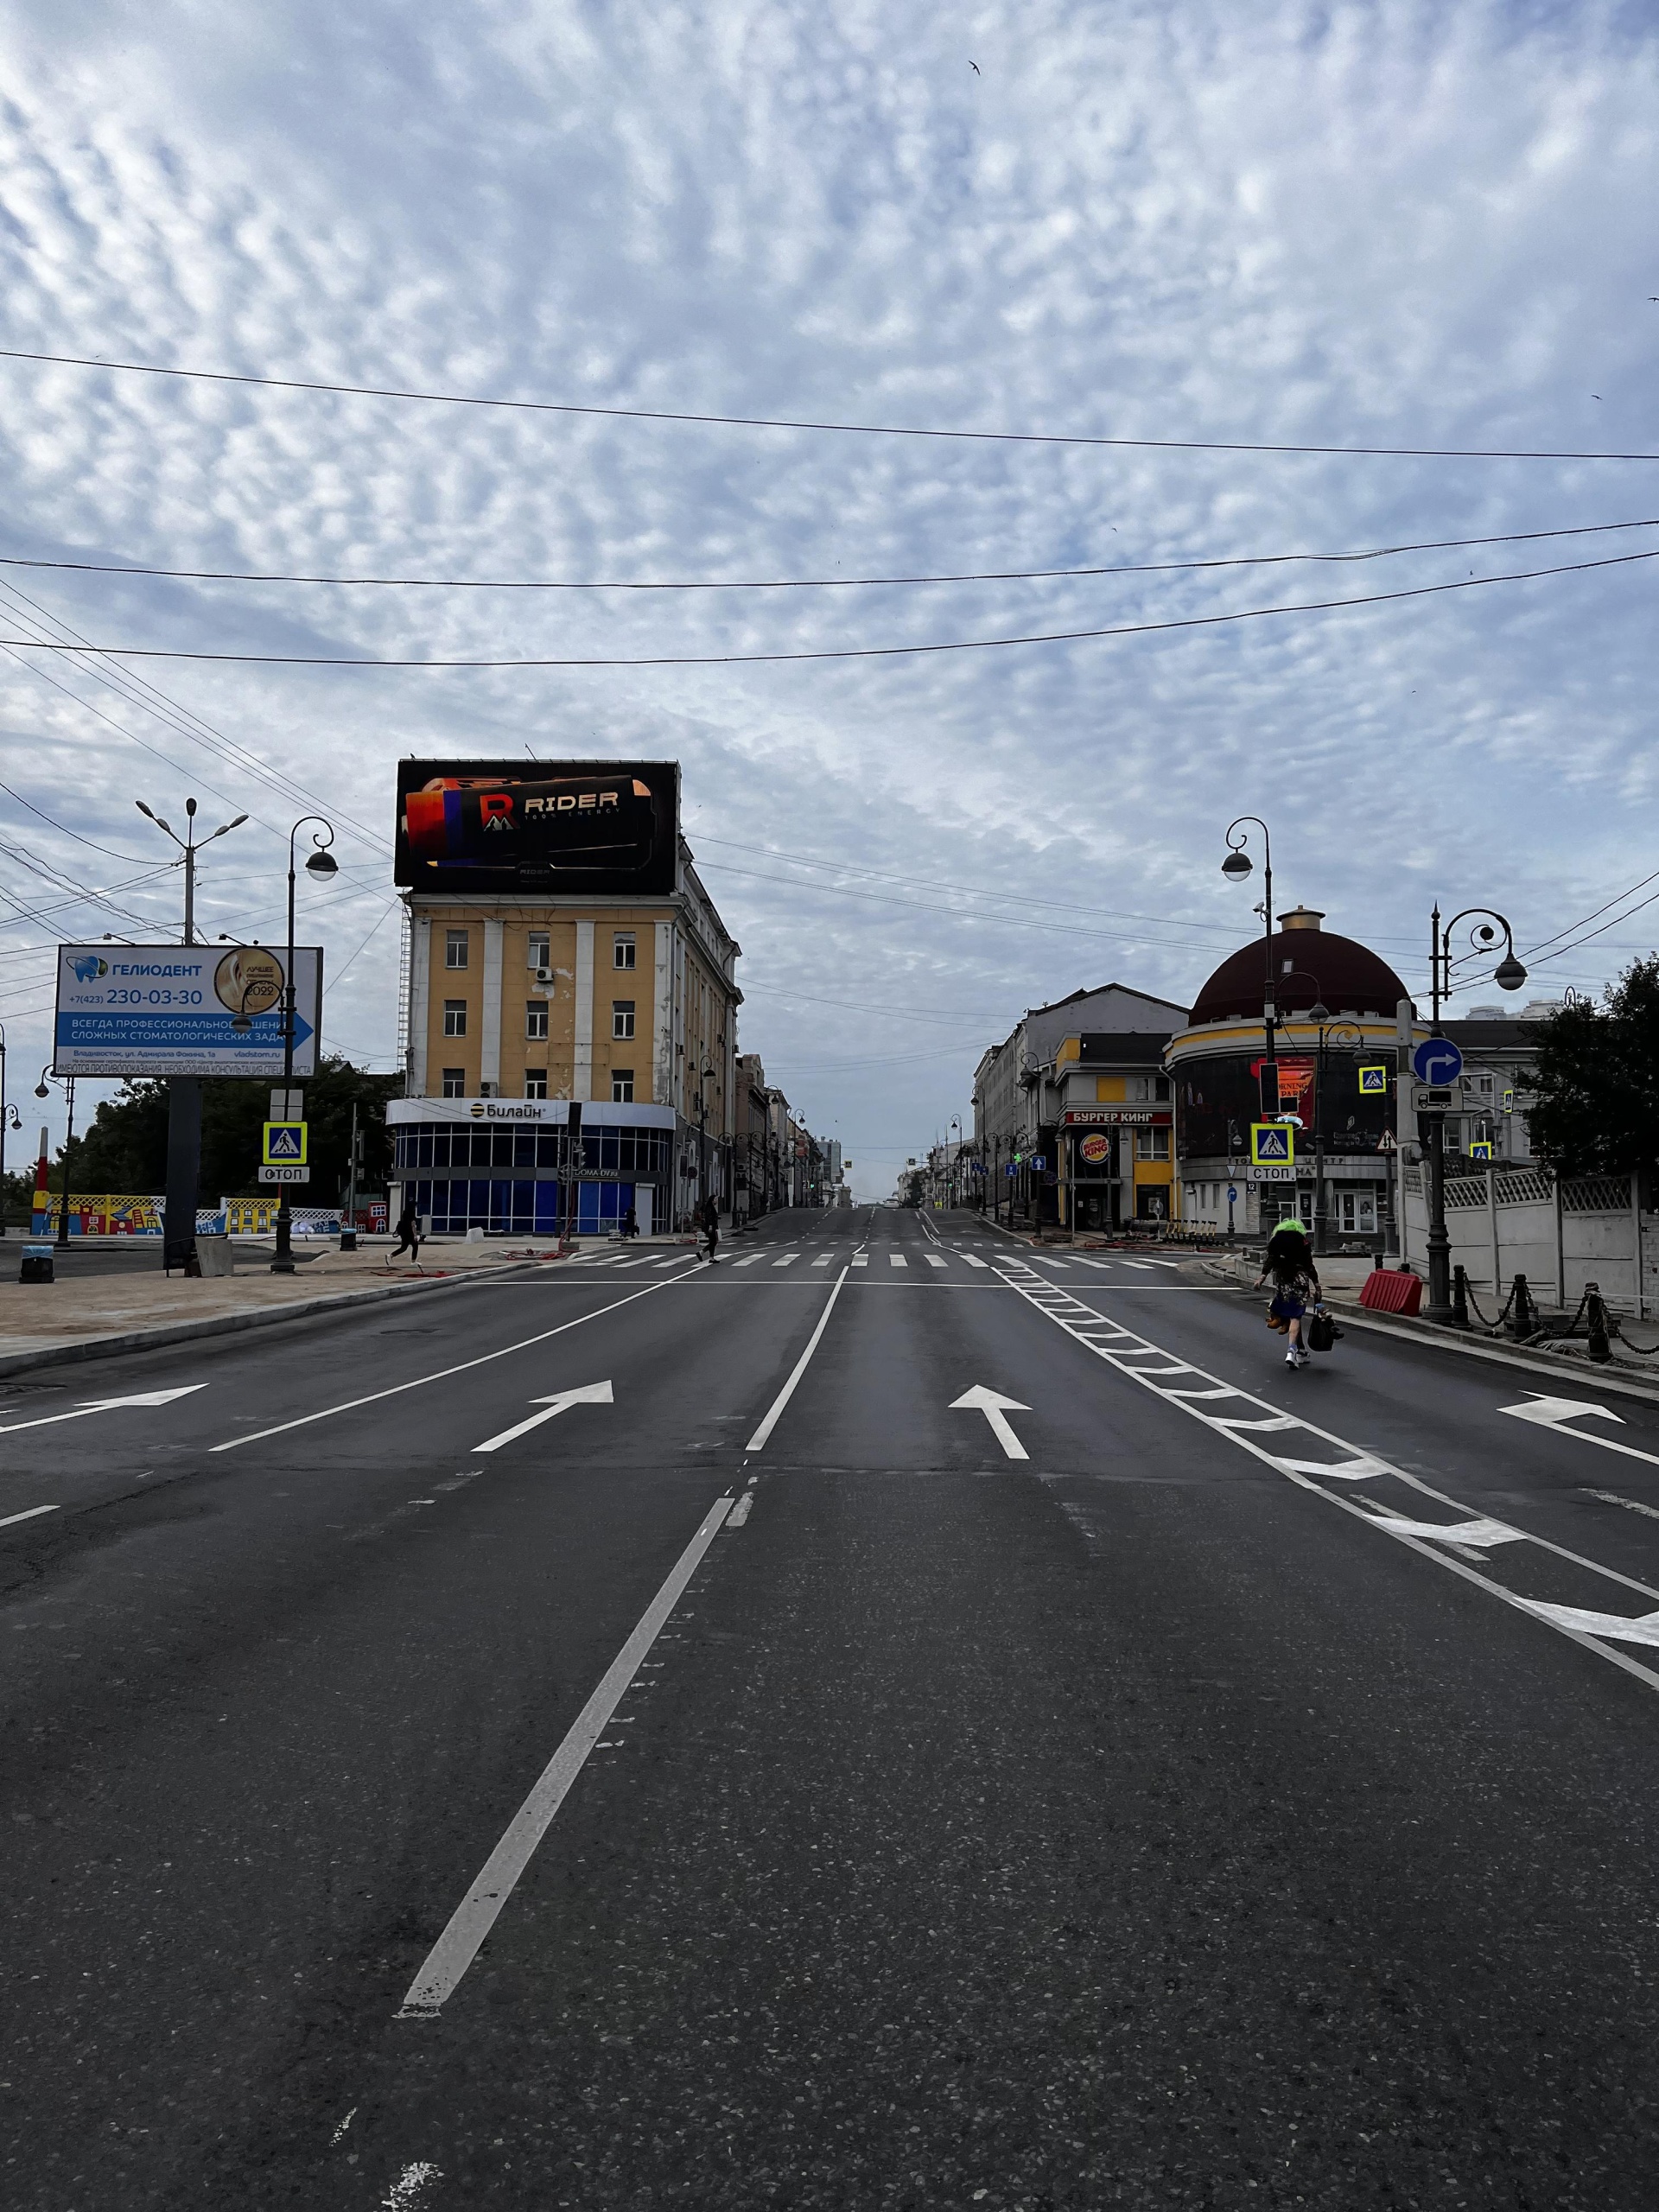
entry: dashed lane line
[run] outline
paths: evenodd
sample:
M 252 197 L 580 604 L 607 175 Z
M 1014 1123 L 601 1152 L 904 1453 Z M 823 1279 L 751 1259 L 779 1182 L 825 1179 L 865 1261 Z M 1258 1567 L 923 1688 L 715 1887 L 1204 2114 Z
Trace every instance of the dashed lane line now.
M 1447 1554 L 1449 1548 L 1481 1558 L 1492 1545 L 1524 1541 L 1659 1605 L 1659 1590 L 1530 1532 L 1491 1520 L 1383 1458 L 1230 1384 L 1086 1305 L 1065 1288 L 1050 1283 L 1023 1262 L 1013 1261 L 998 1270 L 1003 1281 L 1042 1314 L 1097 1357 L 1285 1477 L 1511 1607 L 1542 1623 L 1656 1690 L 1659 1675 L 1615 1647 L 1620 1639 L 1640 1644 L 1659 1644 L 1659 1611 L 1636 1617 L 1594 1613 L 1525 1598 L 1473 1567 Z M 1325 1484 L 1392 1480 L 1452 1512 L 1451 1522 L 1425 1522 L 1395 1513 L 1370 1497 L 1343 1496 Z
M 397 2018 L 437 2016 L 463 1978 L 593 1750 L 736 1500 L 728 1493 L 715 1502 L 640 1620 L 562 1741 L 412 1981 Z

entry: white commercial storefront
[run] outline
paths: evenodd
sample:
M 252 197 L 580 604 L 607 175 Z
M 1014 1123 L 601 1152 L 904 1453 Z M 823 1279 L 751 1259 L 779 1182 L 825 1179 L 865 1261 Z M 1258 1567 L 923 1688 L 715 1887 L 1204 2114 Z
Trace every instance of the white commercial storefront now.
M 677 1159 L 676 1113 L 670 1106 L 522 1099 L 424 1097 L 390 1101 L 386 1117 L 394 1147 L 392 1217 L 412 1198 L 416 1212 L 438 1234 L 478 1228 L 498 1234 L 556 1235 L 564 1227 L 590 1235 L 613 1227 L 632 1210 L 642 1235 L 672 1217 L 674 1179 L 684 1163 Z

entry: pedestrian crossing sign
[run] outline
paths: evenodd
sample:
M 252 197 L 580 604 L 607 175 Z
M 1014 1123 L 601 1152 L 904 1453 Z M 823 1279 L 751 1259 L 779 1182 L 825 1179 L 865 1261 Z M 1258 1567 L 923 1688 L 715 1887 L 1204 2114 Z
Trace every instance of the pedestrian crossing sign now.
M 1475 1141 L 1471 1143 L 1469 1149 L 1471 1157 L 1478 1160 L 1491 1160 L 1494 1155 L 1494 1148 L 1491 1141 Z
M 305 1165 L 308 1159 L 308 1124 L 302 1121 L 292 1122 L 268 1122 L 264 1124 L 264 1147 L 262 1165 L 267 1166 Z
M 1362 1065 L 1358 1070 L 1358 1083 L 1360 1096 L 1387 1095 L 1389 1071 L 1386 1065 Z
M 1294 1129 L 1293 1124 L 1276 1122 L 1266 1123 L 1255 1122 L 1251 1124 L 1251 1160 L 1253 1165 L 1293 1164 L 1294 1157 Z

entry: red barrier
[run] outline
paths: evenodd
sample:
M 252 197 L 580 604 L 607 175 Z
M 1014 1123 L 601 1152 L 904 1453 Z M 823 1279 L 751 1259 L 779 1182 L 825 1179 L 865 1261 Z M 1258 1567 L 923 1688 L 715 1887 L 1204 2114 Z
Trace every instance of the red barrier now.
M 1376 1268 L 1366 1277 L 1358 1301 L 1363 1307 L 1414 1317 L 1419 1313 L 1423 1287 L 1421 1276 L 1396 1270 Z

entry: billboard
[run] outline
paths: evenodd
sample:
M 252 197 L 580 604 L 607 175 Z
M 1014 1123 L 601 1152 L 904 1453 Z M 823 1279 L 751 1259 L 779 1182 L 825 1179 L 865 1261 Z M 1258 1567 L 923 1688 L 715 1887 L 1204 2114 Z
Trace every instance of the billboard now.
M 399 763 L 394 877 L 397 885 L 439 893 L 661 897 L 676 888 L 679 772 L 676 762 L 404 760 Z
M 162 1077 L 171 1075 L 281 1077 L 283 1065 L 283 1010 L 286 950 L 264 946 L 123 945 L 106 943 L 59 948 L 53 1071 L 58 1075 Z M 299 1078 L 315 1073 L 321 1013 L 322 955 L 320 947 L 296 947 L 293 1072 Z

